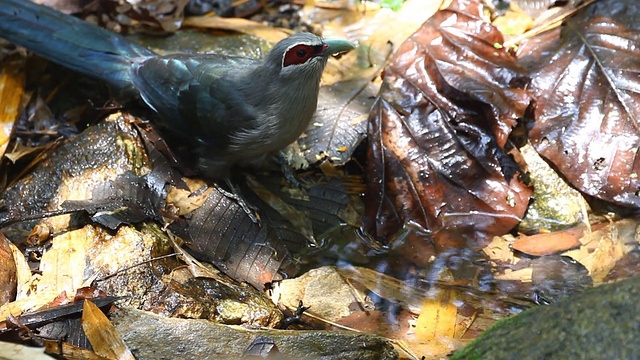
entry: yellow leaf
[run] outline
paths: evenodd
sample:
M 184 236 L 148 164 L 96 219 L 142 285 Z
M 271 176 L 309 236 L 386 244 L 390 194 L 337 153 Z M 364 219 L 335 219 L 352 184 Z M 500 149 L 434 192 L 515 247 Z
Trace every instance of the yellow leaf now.
M 453 303 L 456 297 L 453 289 L 435 288 L 434 291 L 429 291 L 429 295 L 424 301 L 421 312 L 417 320 L 415 332 L 417 337 L 422 340 L 432 340 L 444 337 L 454 338 L 457 319 L 457 308 Z
M 96 354 L 111 359 L 120 359 L 135 360 L 134 356 L 128 348 L 115 328 L 101 310 L 94 303 L 89 300 L 85 300 L 83 307 L 82 324 L 83 329 Z
M 14 123 L 18 117 L 22 98 L 24 92 L 25 74 L 23 67 L 24 59 L 18 56 L 11 56 L 2 62 L 0 70 L 0 156 L 3 155 L 11 137 Z

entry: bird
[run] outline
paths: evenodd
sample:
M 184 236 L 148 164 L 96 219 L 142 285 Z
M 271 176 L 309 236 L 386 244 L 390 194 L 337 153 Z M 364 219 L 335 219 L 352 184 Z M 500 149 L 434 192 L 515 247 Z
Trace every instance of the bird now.
M 355 49 L 353 44 L 343 39 L 325 39 L 311 33 L 296 33 L 278 42 L 262 60 L 224 56 L 216 54 L 177 54 L 161 55 L 124 37 L 78 18 L 26 0 L 0 0 L 0 37 L 25 48 L 40 56 L 75 71 L 105 81 L 121 94 L 134 94 L 156 113 L 161 132 L 167 133 L 190 147 L 196 156 L 196 170 L 205 177 L 224 178 L 233 166 L 259 163 L 267 156 L 280 150 L 296 140 L 307 128 L 317 106 L 320 80 L 329 56 Z

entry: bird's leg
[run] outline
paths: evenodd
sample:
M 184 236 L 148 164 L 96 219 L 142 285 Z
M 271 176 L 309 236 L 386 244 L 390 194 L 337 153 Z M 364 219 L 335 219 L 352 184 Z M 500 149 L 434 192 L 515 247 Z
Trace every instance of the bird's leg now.
M 281 150 L 275 157 L 276 162 L 280 165 L 282 172 L 288 184 L 292 187 L 296 189 L 302 189 L 302 184 L 298 180 L 295 175 L 292 169 L 289 165 L 284 154 Z
M 302 300 L 299 300 L 298 306 L 293 315 L 285 318 L 281 324 L 280 329 L 287 329 L 290 325 L 297 324 L 303 325 L 313 329 L 313 326 L 307 322 L 302 319 L 303 313 L 311 307 L 309 306 L 304 306 Z
M 255 223 L 259 223 L 259 220 L 257 216 L 257 208 L 251 205 L 245 201 L 243 197 L 241 188 L 231 177 L 227 177 L 225 180 L 226 185 L 229 187 L 230 191 L 227 191 L 221 187 L 218 187 L 218 189 L 222 194 L 228 198 L 235 200 L 238 204 L 245 212 L 251 220 Z

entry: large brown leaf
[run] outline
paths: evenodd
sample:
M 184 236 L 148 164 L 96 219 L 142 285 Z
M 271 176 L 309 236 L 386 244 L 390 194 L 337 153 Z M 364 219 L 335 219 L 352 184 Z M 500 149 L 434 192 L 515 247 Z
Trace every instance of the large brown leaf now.
M 543 59 L 532 74 L 532 88 L 536 97 L 535 123 L 530 133 L 531 140 L 538 152 L 555 165 L 564 176 L 581 191 L 598 198 L 630 206 L 640 206 L 640 159 L 637 154 L 640 147 L 640 46 L 640 31 L 630 29 L 623 24 L 606 17 L 589 15 L 568 20 L 558 37 L 543 36 L 547 47 L 554 51 L 540 52 L 539 40 L 535 49 L 525 46 L 526 52 L 522 54 L 523 59 Z M 627 15 L 620 18 L 630 21 Z M 635 25 L 640 20 L 636 15 Z
M 503 174 L 504 165 L 510 163 L 502 151 L 508 135 L 517 118 L 522 116 L 529 103 L 528 93 L 518 87 L 527 81 L 516 65 L 514 57 L 493 45 L 502 42 L 502 36 L 495 28 L 481 19 L 482 9 L 477 1 L 457 0 L 447 9 L 438 12 L 400 47 L 386 70 L 382 89 L 372 111 L 368 130 L 369 142 L 368 192 L 366 222 L 368 231 L 377 238 L 391 241 L 392 236 L 401 236 L 416 261 L 428 257 L 426 251 L 433 250 L 432 239 L 437 249 L 452 246 L 479 245 L 492 235 L 505 233 L 514 226 L 525 211 L 531 191 L 514 177 Z M 410 231 L 397 233 L 404 228 Z

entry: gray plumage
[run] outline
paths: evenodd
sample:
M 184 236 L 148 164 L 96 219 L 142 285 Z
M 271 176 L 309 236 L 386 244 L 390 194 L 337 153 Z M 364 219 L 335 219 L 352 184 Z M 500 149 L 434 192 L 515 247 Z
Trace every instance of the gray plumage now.
M 78 19 L 25 0 L 0 0 L 0 36 L 71 69 L 99 78 L 124 91 L 134 91 L 159 115 L 161 127 L 193 146 L 198 157 L 198 168 L 204 175 L 216 178 L 225 177 L 229 167 L 239 163 L 252 162 L 293 142 L 307 127 L 316 108 L 321 75 L 329 55 L 351 49 L 354 45 L 342 40 L 326 40 L 309 33 L 295 34 L 277 43 L 263 61 L 208 54 L 180 54 L 161 56 L 118 35 Z

